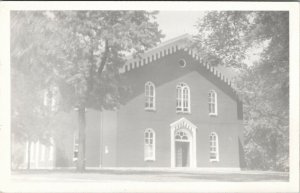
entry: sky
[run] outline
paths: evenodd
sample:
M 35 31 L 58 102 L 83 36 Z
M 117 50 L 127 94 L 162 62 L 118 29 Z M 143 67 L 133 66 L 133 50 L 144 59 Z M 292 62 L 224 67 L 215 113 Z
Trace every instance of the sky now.
M 159 25 L 159 27 L 166 36 L 163 40 L 164 41 L 182 35 L 186 33 L 193 35 L 197 32 L 196 28 L 194 26 L 197 22 L 198 19 L 203 17 L 204 13 L 205 12 L 197 11 L 160 11 L 158 15 L 157 16 L 157 21 Z
M 160 11 L 158 15 L 157 16 L 157 21 L 159 25 L 159 27 L 166 36 L 162 40 L 162 42 L 166 41 L 173 38 L 177 37 L 186 33 L 193 35 L 197 34 L 197 30 L 195 27 L 196 24 L 199 19 L 203 18 L 203 17 L 205 13 L 204 11 Z M 258 61 L 260 59 L 259 54 L 262 51 L 263 47 L 259 47 L 261 48 L 256 48 L 248 51 L 247 58 L 243 61 L 248 65 L 253 65 L 253 63 Z
M 200 19 L 204 16 L 204 12 L 196 11 L 160 11 L 160 12 L 157 17 L 157 21 L 159 25 L 159 27 L 166 36 L 165 37 L 162 41 L 163 42 L 173 38 L 177 37 L 186 33 L 193 35 L 197 33 L 197 28 L 196 30 L 195 25 L 199 19 Z M 225 66 L 218 66 L 220 67 L 216 67 L 218 71 L 222 72 L 226 77 L 231 79 L 233 76 L 232 71 L 227 70 Z

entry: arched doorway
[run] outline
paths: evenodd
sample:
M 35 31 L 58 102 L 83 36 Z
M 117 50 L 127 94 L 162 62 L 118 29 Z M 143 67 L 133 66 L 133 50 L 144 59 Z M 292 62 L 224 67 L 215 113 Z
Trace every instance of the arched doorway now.
M 189 121 L 185 118 L 182 118 L 169 125 L 171 128 L 171 167 L 196 167 L 196 126 Z
M 189 167 L 191 158 L 190 159 L 191 154 L 190 149 L 191 151 L 190 143 L 191 145 L 191 136 L 188 130 L 186 129 L 177 129 L 175 133 L 175 166 L 178 167 Z

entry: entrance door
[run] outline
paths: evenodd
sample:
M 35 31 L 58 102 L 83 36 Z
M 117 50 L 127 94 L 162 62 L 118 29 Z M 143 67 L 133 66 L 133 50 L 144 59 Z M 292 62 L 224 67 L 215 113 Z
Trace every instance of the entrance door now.
M 176 145 L 176 167 L 189 167 L 189 142 L 176 142 L 175 147 Z
M 170 124 L 171 130 L 170 134 L 171 140 L 171 149 L 170 147 L 171 153 L 171 157 L 170 155 L 171 160 L 170 164 L 172 168 L 177 167 L 188 167 L 195 168 L 197 167 L 196 148 L 196 131 L 197 127 L 192 123 L 184 117 Z

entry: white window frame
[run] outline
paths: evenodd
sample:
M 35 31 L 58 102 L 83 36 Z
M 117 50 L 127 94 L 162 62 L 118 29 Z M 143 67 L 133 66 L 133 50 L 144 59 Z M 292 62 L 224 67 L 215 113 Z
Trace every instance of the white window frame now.
M 145 110 L 155 110 L 156 108 L 156 91 L 154 83 L 150 81 L 149 81 L 145 83 Z M 150 90 L 153 89 L 153 93 L 151 94 Z M 151 105 L 152 103 L 152 107 Z
M 44 106 L 48 107 L 52 110 L 50 111 L 57 111 L 58 107 L 58 94 L 59 92 L 58 87 L 52 87 L 52 88 L 44 90 L 44 98 L 43 100 Z M 48 95 L 51 93 L 51 96 Z
M 79 138 L 77 133 L 75 132 L 74 131 L 73 138 L 73 151 L 72 153 L 73 161 L 77 161 L 78 159 L 79 145 Z M 77 157 L 73 156 L 75 155 L 75 152 L 77 152 Z
M 208 107 L 209 115 L 212 116 L 217 116 L 218 114 L 218 107 L 217 92 L 214 90 L 210 90 L 208 94 Z M 212 105 L 213 107 L 213 108 L 211 107 Z
M 219 159 L 219 149 L 218 136 L 216 132 L 212 132 L 211 134 L 210 132 L 209 141 L 209 145 L 210 143 L 209 148 L 210 148 L 209 155 L 210 162 L 217 161 L 218 163 Z M 215 158 L 211 158 L 211 154 L 215 154 Z
M 44 102 L 43 100 L 44 106 L 49 106 L 50 105 L 52 101 L 50 100 L 49 93 L 50 92 L 47 88 L 45 91 L 44 89 L 44 94 L 43 98 Z
M 58 109 L 58 100 L 59 94 L 58 94 L 59 92 L 58 87 L 53 87 L 52 92 L 51 106 L 51 110 L 53 111 L 57 111 Z
M 185 83 L 179 83 L 176 87 L 176 112 L 179 113 L 191 113 L 191 105 L 190 94 L 190 90 L 189 86 Z
M 144 161 L 155 161 L 156 157 L 156 138 L 155 131 L 153 129 L 149 128 L 147 128 L 144 133 Z M 151 132 L 152 134 L 152 139 L 149 135 Z M 148 151 L 150 150 L 148 149 L 153 150 L 149 152 L 153 152 L 150 154 Z M 148 136 L 147 138 L 146 133 L 148 133 Z M 152 140 L 152 144 L 149 142 L 151 142 L 151 138 Z
M 30 144 L 30 161 L 32 164 L 35 160 L 34 161 L 35 155 L 35 143 L 31 141 L 29 142 Z

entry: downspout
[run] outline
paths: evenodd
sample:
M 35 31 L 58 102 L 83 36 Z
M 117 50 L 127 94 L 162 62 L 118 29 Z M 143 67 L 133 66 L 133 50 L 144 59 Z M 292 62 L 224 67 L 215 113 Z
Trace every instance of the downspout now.
M 102 168 L 103 156 L 103 120 L 102 111 L 100 111 L 100 160 L 99 167 Z

